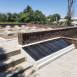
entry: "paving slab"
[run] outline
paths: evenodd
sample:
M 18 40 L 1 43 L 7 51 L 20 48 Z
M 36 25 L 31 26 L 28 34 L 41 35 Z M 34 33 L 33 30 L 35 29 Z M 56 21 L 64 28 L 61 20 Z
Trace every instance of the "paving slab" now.
M 38 70 L 33 74 L 29 77 L 77 77 L 77 49 L 75 49 L 71 51 L 60 57 L 52 62 L 51 62 L 45 66 Z M 8 40 L 0 38 L 0 48 L 2 48 L 6 51 L 9 52 L 13 50 L 14 52 L 14 50 L 18 50 L 19 49 L 18 44 L 18 39 L 12 39 Z
M 18 47 L 18 39 L 16 38 L 12 39 L 8 39 L 0 38 L 0 49 L 1 49 L 5 52 L 8 52 L 17 50 L 21 49 Z M 2 51 L 0 51 L 0 52 L 1 52 Z
M 66 54 L 60 57 L 54 61 L 50 63 L 38 70 L 32 75 L 29 77 L 77 77 L 77 49 L 75 49 Z

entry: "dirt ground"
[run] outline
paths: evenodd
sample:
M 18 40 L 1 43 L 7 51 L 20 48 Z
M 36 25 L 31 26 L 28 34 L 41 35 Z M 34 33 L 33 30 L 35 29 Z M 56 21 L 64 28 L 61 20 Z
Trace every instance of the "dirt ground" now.
M 8 26 L 6 27 L 0 27 L 0 37 L 2 37 L 6 39 L 17 38 L 18 36 L 18 32 L 26 32 L 26 33 L 30 32 L 43 31 L 48 30 L 52 30 L 52 28 L 38 28 L 34 26 L 32 27 L 25 26 L 23 25 L 20 27 L 17 25 L 13 27 Z

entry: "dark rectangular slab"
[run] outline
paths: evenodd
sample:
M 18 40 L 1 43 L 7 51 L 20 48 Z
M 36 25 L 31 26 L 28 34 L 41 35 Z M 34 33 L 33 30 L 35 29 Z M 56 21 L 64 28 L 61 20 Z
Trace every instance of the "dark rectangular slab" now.
M 45 57 L 58 51 L 70 45 L 72 44 L 70 44 L 66 41 L 60 38 L 58 39 L 53 40 L 40 43 L 28 46 L 22 48 L 26 51 L 24 52 L 27 52 L 35 61 L 36 59 L 36 61 L 41 59 Z

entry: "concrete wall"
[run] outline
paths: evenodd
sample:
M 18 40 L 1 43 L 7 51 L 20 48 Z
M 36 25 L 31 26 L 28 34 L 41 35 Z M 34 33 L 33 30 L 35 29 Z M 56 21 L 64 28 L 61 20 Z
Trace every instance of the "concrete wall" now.
M 77 36 L 77 27 L 68 27 L 70 28 L 65 28 L 52 30 L 46 31 L 35 32 L 27 33 L 18 33 L 18 40 L 19 44 L 23 45 L 35 42 L 48 39 L 51 38 L 61 36 L 70 37 Z

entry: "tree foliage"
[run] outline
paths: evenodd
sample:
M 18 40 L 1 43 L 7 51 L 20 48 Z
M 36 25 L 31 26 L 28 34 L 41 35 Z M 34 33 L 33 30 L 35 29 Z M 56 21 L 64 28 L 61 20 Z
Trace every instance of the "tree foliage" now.
M 0 13 L 0 21 L 2 22 L 6 22 L 7 20 L 7 16 L 4 14 Z
M 47 24 L 52 25 L 50 24 L 54 25 L 57 25 L 59 20 L 61 16 L 58 14 L 52 14 L 54 15 L 50 15 L 46 17 L 47 21 Z
M 53 14 L 51 17 L 50 21 L 53 22 L 54 21 L 58 21 L 60 19 L 60 15 L 58 14 Z
M 54 24 L 52 22 L 56 21 L 56 17 L 58 22 L 59 18 L 60 20 L 60 15 L 59 14 L 55 14 L 47 16 L 44 15 L 41 11 L 37 10 L 34 11 L 29 5 L 21 12 L 17 13 L 9 13 L 9 12 L 5 14 L 0 13 L 0 22 L 14 22 L 27 23 L 40 24 Z M 51 21 L 48 20 L 49 18 L 50 20 Z
M 29 5 L 23 10 L 24 11 L 22 12 L 26 14 L 31 12 L 32 11 L 33 11 L 31 7 Z
M 38 24 L 42 24 L 40 23 L 45 24 L 46 23 L 46 19 L 44 14 L 42 14 L 42 12 L 38 10 L 36 10 L 35 12 L 34 10 L 33 20 L 34 18 L 33 22 L 36 24 L 37 23 Z

